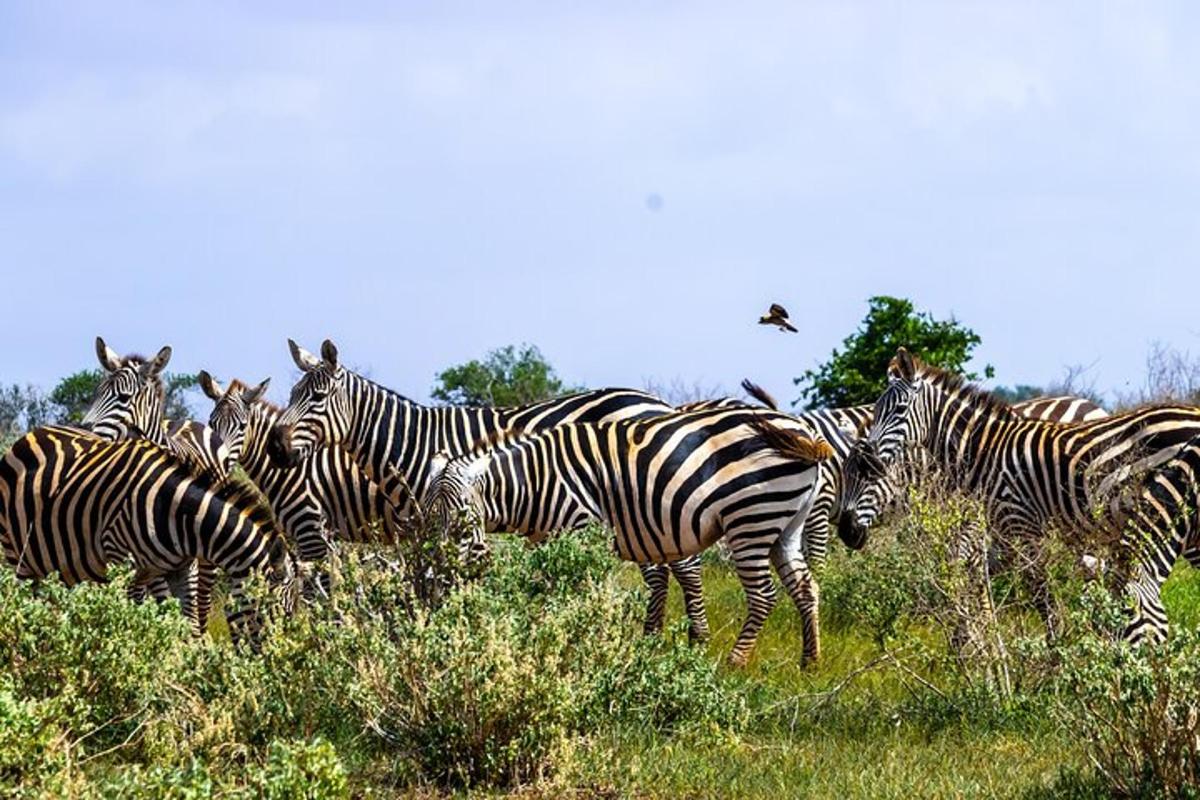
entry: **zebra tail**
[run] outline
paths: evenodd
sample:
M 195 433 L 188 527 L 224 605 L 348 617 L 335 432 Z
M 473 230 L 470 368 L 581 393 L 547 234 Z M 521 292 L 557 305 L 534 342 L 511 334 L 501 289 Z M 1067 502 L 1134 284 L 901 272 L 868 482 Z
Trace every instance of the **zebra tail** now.
M 778 410 L 778 404 L 774 397 L 759 385 L 747 379 L 743 379 L 741 385 L 744 391 L 751 396 L 767 407 L 773 410 Z
M 780 456 L 812 465 L 834 456 L 834 449 L 822 439 L 811 439 L 792 430 L 782 428 L 759 416 L 755 416 L 750 419 L 749 424 L 764 442 Z

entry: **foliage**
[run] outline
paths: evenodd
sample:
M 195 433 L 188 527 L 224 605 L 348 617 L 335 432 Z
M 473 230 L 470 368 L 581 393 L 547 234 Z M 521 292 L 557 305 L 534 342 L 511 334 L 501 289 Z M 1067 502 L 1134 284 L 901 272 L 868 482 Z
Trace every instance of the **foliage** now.
M 447 368 L 436 376 L 437 383 L 431 392 L 433 399 L 446 404 L 464 406 L 511 406 L 541 401 L 579 390 L 564 384 L 536 346 L 525 344 L 519 348 L 510 345 L 490 351 L 483 360 L 472 360 L 464 364 Z
M 76 372 L 60 380 L 50 394 L 51 401 L 57 406 L 56 421 L 60 423 L 73 424 L 80 422 L 91 404 L 103 375 L 100 369 L 84 369 Z
M 349 555 L 335 566 L 332 601 L 271 621 L 259 654 L 189 637 L 175 604 L 134 606 L 123 598 L 124 575 L 110 586 L 85 585 L 70 591 L 52 580 L 37 589 L 0 570 L 0 615 L 22 623 L 0 627 L 0 660 L 11 665 L 0 684 L 0 793 L 127 796 L 345 796 L 350 765 L 367 763 L 387 781 L 398 785 L 505 786 L 550 779 L 571 763 L 582 739 L 627 724 L 664 735 L 688 731 L 736 731 L 746 717 L 744 702 L 710 659 L 677 643 L 641 640 L 639 597 L 625 588 L 604 534 L 594 531 L 579 537 L 563 537 L 538 550 L 501 545 L 488 575 L 448 595 L 436 610 L 406 609 L 407 577 L 384 560 Z
M 37 387 L 30 385 L 23 387 L 13 384 L 6 388 L 0 386 L 0 449 L 6 450 L 14 440 L 26 431 L 47 423 L 52 419 L 53 411 L 51 399 L 46 397 Z
M 795 385 L 805 385 L 793 406 L 804 400 L 806 408 L 841 407 L 875 402 L 886 386 L 886 369 L 898 347 L 904 346 L 930 364 L 958 373 L 963 373 L 974 349 L 982 341 L 977 334 L 954 319 L 939 321 L 927 312 L 918 312 L 910 300 L 887 296 L 877 296 L 869 299 L 869 310 L 860 328 L 843 341 L 841 350 L 834 349 L 829 361 L 795 379 Z M 984 367 L 984 377 L 993 377 L 991 365 Z M 979 376 L 967 371 L 966 378 L 973 380 Z
M 1042 387 L 1024 384 L 1018 384 L 1012 387 L 1002 386 L 995 386 L 990 392 L 997 398 L 1009 404 L 1014 404 L 1047 395 L 1047 391 Z
M 1099 587 L 1092 587 L 1073 616 L 1083 632 L 1062 647 L 1063 670 L 1058 678 L 1059 691 L 1055 711 L 1059 720 L 1087 743 L 1089 757 L 1109 792 L 1125 797 L 1200 797 L 1200 631 L 1176 627 L 1166 644 L 1132 647 L 1115 637 L 1123 622 L 1122 606 Z

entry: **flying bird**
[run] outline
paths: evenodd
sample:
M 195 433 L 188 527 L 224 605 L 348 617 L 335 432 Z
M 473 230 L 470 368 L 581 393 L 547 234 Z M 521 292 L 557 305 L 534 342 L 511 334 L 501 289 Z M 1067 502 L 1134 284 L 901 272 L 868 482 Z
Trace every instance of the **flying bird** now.
M 797 330 L 788 320 L 788 313 L 786 309 L 778 304 L 772 304 L 767 315 L 762 316 L 759 321 L 759 324 L 766 325 L 775 325 L 782 331 L 798 332 Z

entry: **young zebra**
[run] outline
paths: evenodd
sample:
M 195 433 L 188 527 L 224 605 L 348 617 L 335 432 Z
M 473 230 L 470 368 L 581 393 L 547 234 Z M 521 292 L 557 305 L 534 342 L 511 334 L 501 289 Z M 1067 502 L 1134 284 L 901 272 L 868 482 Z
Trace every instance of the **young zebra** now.
M 413 512 L 412 501 L 424 497 L 431 481 L 430 461 L 438 453 L 451 457 L 472 451 L 477 444 L 517 432 L 544 430 L 566 422 L 596 422 L 646 418 L 674 412 L 674 408 L 649 394 L 628 389 L 605 389 L 589 391 L 524 406 L 501 408 L 424 407 L 339 365 L 337 348 L 327 339 L 322 346 L 322 358 L 317 358 L 289 339 L 292 356 L 303 375 L 292 390 L 289 406 L 280 416 L 268 440 L 268 453 L 275 464 L 291 467 L 306 458 L 318 447 L 339 445 L 349 452 L 367 477 L 379 483 L 393 513 L 403 520 Z M 700 594 L 698 571 L 686 573 L 684 581 L 694 574 L 695 586 L 688 586 L 689 597 L 700 598 L 700 607 L 688 606 L 692 636 L 706 639 L 708 630 Z M 644 574 L 654 600 L 656 571 L 650 570 Z M 654 614 L 647 614 L 647 631 L 654 630 Z
M 320 446 L 295 469 L 279 468 L 272 463 L 266 453 L 268 436 L 283 410 L 262 399 L 270 379 L 252 388 L 235 378 L 226 389 L 203 369 L 198 375 L 201 388 L 214 404 L 208 423 L 223 439 L 231 454 L 268 499 L 277 517 L 296 543 L 298 559 L 303 562 L 321 562 L 327 557 L 331 539 L 353 542 L 395 542 L 400 533 L 387 512 L 387 503 L 378 486 L 366 477 L 349 453 L 339 447 Z M 329 578 L 327 572 L 319 571 L 317 577 L 321 590 L 329 593 Z
M 162 577 L 182 596 L 192 562 L 201 559 L 227 571 L 231 584 L 230 628 L 236 636 L 257 631 L 257 616 L 243 600 L 243 582 L 253 571 L 265 571 L 274 585 L 286 587 L 292 580 L 291 562 L 269 510 L 259 504 L 256 492 L 246 484 L 219 483 L 212 475 L 189 468 L 168 452 L 145 440 L 106 441 L 75 428 L 46 427 L 35 430 L 16 442 L 0 462 L 0 538 L 5 558 L 20 578 L 39 579 L 57 571 L 68 586 L 82 581 L 105 582 L 109 562 L 130 557 L 135 565 L 135 584 L 143 586 Z
M 725 537 L 746 596 L 748 613 L 729 660 L 744 665 L 776 597 L 771 565 L 805 618 L 817 619 L 804 610 L 813 599 L 800 577 L 804 570 L 799 535 L 820 480 L 817 465 L 832 454 L 828 444 L 807 438 L 808 429 L 787 416 L 762 410 L 729 408 L 601 424 L 565 424 L 451 460 L 441 471 L 429 498 L 429 517 L 443 521 L 453 541 L 475 541 L 486 531 L 517 531 L 537 543 L 552 533 L 598 519 L 614 530 L 616 552 L 626 561 L 664 563 L 695 555 Z M 804 630 L 804 659 L 816 659 L 819 651 L 816 628 Z
M 1196 546 L 1196 512 L 1200 491 L 1200 407 L 1152 406 L 1094 421 L 1067 425 L 1020 418 L 1011 407 L 953 375 L 921 362 L 901 347 L 889 367 L 889 386 L 876 404 L 871 432 L 849 463 L 846 511 L 854 525 L 863 530 L 871 524 L 886 494 L 886 468 L 902 459 L 908 445 L 919 445 L 959 488 L 974 492 L 985 501 L 989 526 L 1002 544 L 1035 543 L 1052 524 L 1118 545 L 1115 580 L 1135 602 L 1125 636 L 1132 641 L 1164 638 L 1168 626 L 1159 591 L 1180 552 Z M 1031 563 L 1035 600 L 1053 635 L 1054 623 L 1043 565 L 1035 555 Z

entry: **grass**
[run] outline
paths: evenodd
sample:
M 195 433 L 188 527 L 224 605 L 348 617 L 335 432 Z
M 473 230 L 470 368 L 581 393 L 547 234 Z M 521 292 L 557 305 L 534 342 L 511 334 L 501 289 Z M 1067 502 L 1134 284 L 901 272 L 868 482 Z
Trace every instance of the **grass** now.
M 888 798 L 929 797 L 1056 797 L 1062 771 L 1085 770 L 1086 764 L 1078 742 L 1035 717 L 1009 726 L 954 724 L 932 732 L 920 721 L 901 715 L 873 721 L 853 715 L 828 714 L 818 722 L 804 712 L 811 702 L 798 702 L 792 716 L 772 713 L 737 741 L 693 743 L 638 736 L 635 731 L 605 742 L 587 762 L 587 774 L 621 793 L 655 796 Z M 755 654 L 740 676 L 751 696 L 817 698 L 878 658 L 879 648 L 861 629 L 830 623 L 828 606 L 823 610 L 822 660 L 806 669 L 799 662 L 801 628 L 797 612 L 783 595 L 761 634 Z M 705 565 L 704 588 L 714 635 L 708 647 L 712 659 L 724 659 L 736 636 L 745 610 L 741 587 L 731 569 L 719 564 Z M 1180 564 L 1164 588 L 1164 599 L 1173 625 L 1194 627 L 1200 624 L 1200 572 Z M 867 671 L 843 692 L 842 700 L 866 704 L 902 702 L 910 690 L 893 671 Z M 684 611 L 677 585 L 672 584 L 668 620 L 681 620 Z M 683 626 L 673 625 L 668 635 L 685 636 Z M 634 585 L 640 577 L 631 569 L 626 579 Z M 841 556 L 830 566 L 837 570 Z

